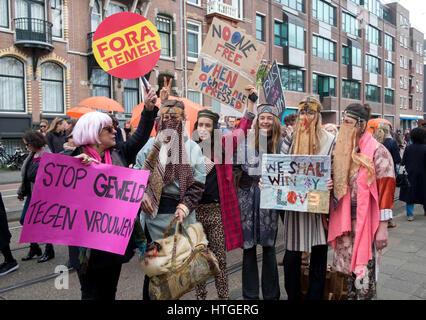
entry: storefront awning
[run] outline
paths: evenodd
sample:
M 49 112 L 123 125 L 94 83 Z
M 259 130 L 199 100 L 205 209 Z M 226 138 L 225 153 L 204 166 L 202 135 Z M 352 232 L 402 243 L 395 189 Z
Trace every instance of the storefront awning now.
M 400 115 L 400 119 L 407 120 L 423 120 L 423 116 L 410 115 L 406 115 L 402 114 Z

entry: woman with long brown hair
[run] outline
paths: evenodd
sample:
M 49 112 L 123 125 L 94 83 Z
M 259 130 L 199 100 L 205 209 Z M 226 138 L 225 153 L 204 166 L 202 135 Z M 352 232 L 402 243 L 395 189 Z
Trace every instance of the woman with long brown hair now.
M 259 185 L 262 153 L 272 154 L 281 153 L 282 144 L 281 133 L 281 124 L 279 120 L 279 109 L 272 105 L 264 104 L 257 107 L 257 120 L 254 126 L 254 144 L 252 139 L 248 138 L 247 154 L 258 159 L 247 159 L 245 164 L 241 165 L 242 176 L 239 180 L 237 192 L 239 203 L 243 236 L 243 259 L 242 282 L 243 298 L 247 300 L 259 300 L 259 279 L 256 252 L 257 245 L 261 245 L 263 249 L 262 272 L 261 282 L 263 298 L 267 300 L 278 300 L 280 296 L 279 281 L 275 250 L 275 243 L 278 224 L 278 216 L 274 210 L 260 209 L 260 190 Z

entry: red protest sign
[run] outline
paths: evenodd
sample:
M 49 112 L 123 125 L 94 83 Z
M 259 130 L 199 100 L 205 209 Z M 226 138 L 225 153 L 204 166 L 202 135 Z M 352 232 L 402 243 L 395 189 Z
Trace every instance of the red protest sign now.
M 157 30 L 153 24 L 147 19 L 139 14 L 128 12 L 123 12 L 112 15 L 104 20 L 99 26 L 94 34 L 92 46 L 95 58 L 101 68 L 108 73 L 118 78 L 125 79 L 134 79 L 146 74 L 154 68 L 161 54 L 161 41 Z

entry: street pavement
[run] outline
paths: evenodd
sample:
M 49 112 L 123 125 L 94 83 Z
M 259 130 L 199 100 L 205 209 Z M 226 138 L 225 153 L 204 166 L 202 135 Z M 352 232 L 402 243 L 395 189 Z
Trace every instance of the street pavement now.
M 0 171 L 0 189 L 6 205 L 10 229 L 12 234 L 11 249 L 20 266 L 18 270 L 0 278 L 0 300 L 79 300 L 81 296 L 79 282 L 75 271 L 71 271 L 68 275 L 68 282 L 60 278 L 55 279 L 55 269 L 59 266 L 64 265 L 68 259 L 68 247 L 55 245 L 55 258 L 40 265 L 35 259 L 25 262 L 20 259 L 28 253 L 28 244 L 19 244 L 19 237 L 22 229 L 18 221 L 23 203 L 15 202 L 17 184 L 20 175 L 8 175 L 7 186 Z M 394 210 L 394 220 L 397 224 L 397 228 L 389 229 L 389 245 L 383 252 L 377 290 L 379 300 L 426 300 L 426 217 L 421 206 L 415 205 L 415 220 L 409 223 L 405 216 L 405 204 L 396 200 Z M 129 263 L 123 265 L 117 293 L 117 300 L 140 300 L 142 296 L 143 274 L 139 266 L 138 258 L 134 257 Z M 233 271 L 229 276 L 230 298 L 234 300 L 242 300 L 241 283 L 241 274 L 242 250 L 238 249 L 227 254 L 227 266 Z M 277 259 L 281 261 L 284 254 L 281 246 L 282 242 L 282 226 L 280 222 L 277 243 Z M 282 301 L 287 299 L 284 288 L 283 268 L 279 266 L 279 272 Z M 207 285 L 209 300 L 217 299 L 213 281 Z M 183 300 L 191 300 L 195 299 L 194 291 L 183 296 Z M 328 262 L 331 263 L 333 251 L 329 248 Z M 261 248 L 258 246 L 258 254 L 261 258 Z M 261 262 L 259 262 L 259 274 L 261 271 Z M 68 288 L 62 288 L 66 283 Z

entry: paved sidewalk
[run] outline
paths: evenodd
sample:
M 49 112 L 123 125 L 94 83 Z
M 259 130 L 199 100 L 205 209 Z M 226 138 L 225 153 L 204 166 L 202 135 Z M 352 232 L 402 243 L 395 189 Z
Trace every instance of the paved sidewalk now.
M 17 183 L 21 182 L 21 175 L 20 170 L 10 170 L 0 169 L 0 185 L 7 184 Z

